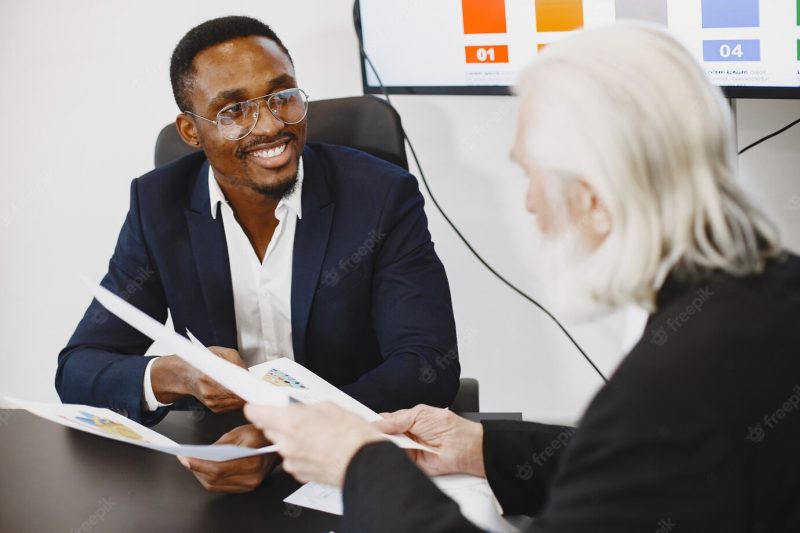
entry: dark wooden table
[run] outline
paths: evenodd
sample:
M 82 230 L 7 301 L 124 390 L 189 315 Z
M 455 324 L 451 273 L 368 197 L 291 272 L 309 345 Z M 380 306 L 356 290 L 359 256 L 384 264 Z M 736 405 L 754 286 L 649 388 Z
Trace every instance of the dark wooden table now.
M 301 486 L 287 474 L 278 469 L 255 492 L 235 495 L 214 494 L 206 492 L 191 474 L 183 468 L 173 456 L 102 438 L 57 425 L 21 410 L 0 410 L 0 472 L 2 476 L 0 499 L 0 532 L 82 532 L 192 533 L 209 532 L 324 532 L 336 530 L 338 516 L 285 504 L 283 499 Z M 196 414 L 188 412 L 173 412 L 154 429 L 180 443 L 211 443 L 228 429 L 244 423 L 240 414 L 208 417 L 199 421 Z
M 58 425 L 21 410 L 0 410 L 0 471 L 2 478 L 0 497 L 0 531 L 17 533 L 38 532 L 100 533 L 105 532 L 190 533 L 223 532 L 335 532 L 340 517 L 287 504 L 282 500 L 301 486 L 280 469 L 269 476 L 258 490 L 245 494 L 228 495 L 207 493 L 191 474 L 173 456 L 102 438 Z M 211 443 L 228 430 L 246 422 L 240 413 L 221 415 L 206 415 L 193 412 L 172 412 L 154 429 L 179 443 L 188 444 Z M 469 418 L 521 418 L 518 413 L 464 414 Z

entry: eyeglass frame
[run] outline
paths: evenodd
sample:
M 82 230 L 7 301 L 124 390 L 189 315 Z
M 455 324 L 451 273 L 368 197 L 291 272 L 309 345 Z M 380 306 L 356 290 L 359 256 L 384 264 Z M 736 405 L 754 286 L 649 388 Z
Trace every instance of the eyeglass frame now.
M 240 140 L 248 136 L 255 128 L 260 117 L 260 104 L 256 108 L 256 115 L 252 125 L 248 131 L 242 136 L 232 139 L 227 137 L 220 131 L 219 115 L 228 108 L 237 105 L 242 105 L 259 100 L 266 99 L 267 107 L 273 117 L 284 124 L 290 125 L 299 124 L 306 118 L 310 100 L 308 94 L 300 88 L 295 87 L 293 88 L 283 89 L 279 91 L 262 96 L 226 105 L 221 109 L 217 113 L 214 120 L 188 110 L 182 110 L 181 113 L 196 117 L 202 119 L 215 125 L 222 136 L 227 140 L 236 141 Z M 276 116 L 270 107 L 271 100 L 277 95 L 288 91 L 299 91 L 305 98 L 305 107 L 303 115 L 299 120 L 292 122 L 288 122 Z

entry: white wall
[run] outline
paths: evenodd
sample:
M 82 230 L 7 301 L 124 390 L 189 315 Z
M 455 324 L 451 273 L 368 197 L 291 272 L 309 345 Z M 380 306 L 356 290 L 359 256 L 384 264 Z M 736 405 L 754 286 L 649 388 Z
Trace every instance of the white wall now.
M 0 181 L 0 319 L 3 349 L 0 358 L 0 394 L 55 401 L 53 382 L 57 354 L 73 330 L 89 299 L 77 275 L 99 279 L 105 268 L 127 208 L 129 181 L 151 169 L 155 135 L 175 114 L 168 77 L 168 58 L 178 39 L 194 24 L 221 14 L 250 14 L 272 25 L 293 53 L 302 86 L 316 99 L 361 94 L 360 73 L 349 0 L 237 1 L 223 4 L 210 1 L 41 1 L 6 3 L 0 5 L 0 64 L 4 127 L 0 129 L 3 177 Z M 480 378 L 484 410 L 523 411 L 527 417 L 548 421 L 574 421 L 601 383 L 552 323 L 537 310 L 491 277 L 471 256 L 428 203 L 431 230 L 450 277 L 459 332 L 464 375 Z M 399 97 L 394 98 L 437 198 L 475 246 L 501 273 L 535 295 L 537 286 L 526 274 L 526 265 L 535 260 L 525 243 L 530 220 L 523 210 L 524 177 L 508 160 L 517 102 L 511 97 Z M 742 158 L 742 169 L 755 193 L 763 198 L 793 249 L 800 250 L 800 177 L 797 170 L 800 127 L 752 151 Z M 739 139 L 743 144 L 800 116 L 800 102 L 742 101 L 739 105 Z M 620 319 L 610 318 L 601 323 L 573 328 L 579 342 L 609 372 L 619 359 Z

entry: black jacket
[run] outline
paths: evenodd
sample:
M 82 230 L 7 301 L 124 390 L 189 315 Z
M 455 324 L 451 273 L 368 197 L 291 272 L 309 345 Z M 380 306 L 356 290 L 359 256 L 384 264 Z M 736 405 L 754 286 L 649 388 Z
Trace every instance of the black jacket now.
M 771 263 L 762 275 L 738 278 L 719 274 L 702 283 L 684 284 L 669 280 L 658 296 L 657 312 L 650 317 L 644 335 L 586 411 L 579 430 L 522 422 L 484 422 L 484 461 L 488 480 L 506 513 L 536 515 L 531 531 L 575 533 L 800 532 L 800 258 L 792 255 Z M 344 490 L 344 529 L 348 531 L 468 531 L 476 528 L 459 514 L 458 506 L 441 492 L 393 445 L 382 442 L 361 448 L 348 468 Z

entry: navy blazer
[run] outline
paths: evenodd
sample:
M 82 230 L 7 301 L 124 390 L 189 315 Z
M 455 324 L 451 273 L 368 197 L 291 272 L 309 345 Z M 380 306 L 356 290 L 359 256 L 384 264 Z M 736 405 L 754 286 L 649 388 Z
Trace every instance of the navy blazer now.
M 405 170 L 364 153 L 340 146 L 307 144 L 303 153 L 302 219 L 298 220 L 294 243 L 291 301 L 294 359 L 376 411 L 391 411 L 421 403 L 448 406 L 457 392 L 460 372 L 452 307 L 447 277 L 431 240 L 416 179 Z M 129 210 L 102 285 L 161 322 L 166 321 L 169 310 L 175 330 L 183 335 L 188 327 L 204 344 L 238 348 L 231 277 L 222 216 L 212 218 L 207 181 L 209 165 L 202 151 L 187 156 L 132 181 Z M 112 408 L 137 421 L 153 425 L 167 414 L 167 407 L 150 414 L 143 410 L 143 377 L 149 358 L 143 356 L 153 341 L 109 313 L 94 299 L 65 348 L 59 354 L 55 384 L 62 401 Z M 199 403 L 193 399 L 176 403 L 176 408 L 195 408 Z

